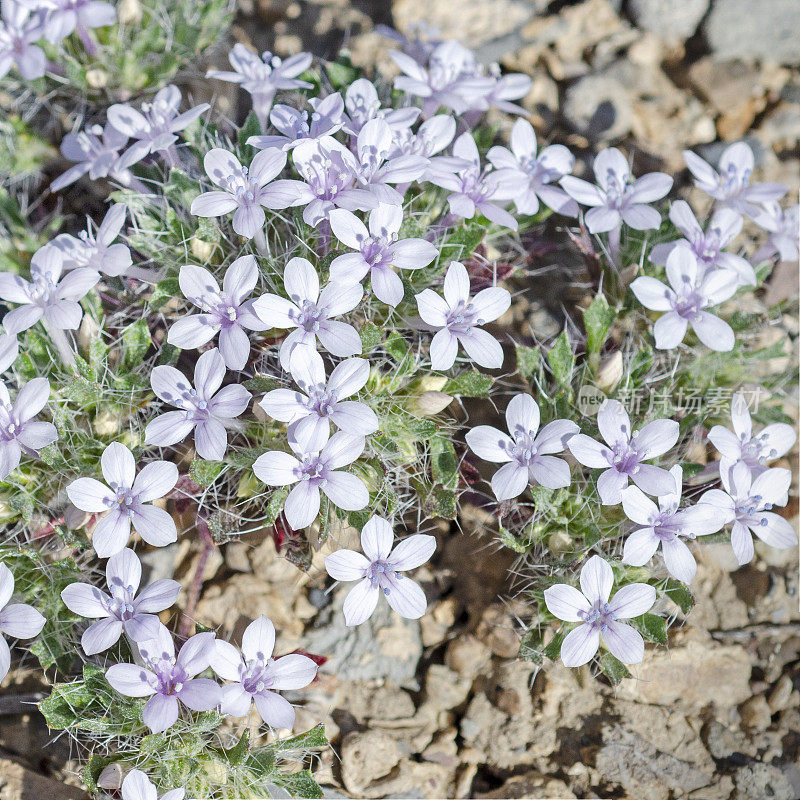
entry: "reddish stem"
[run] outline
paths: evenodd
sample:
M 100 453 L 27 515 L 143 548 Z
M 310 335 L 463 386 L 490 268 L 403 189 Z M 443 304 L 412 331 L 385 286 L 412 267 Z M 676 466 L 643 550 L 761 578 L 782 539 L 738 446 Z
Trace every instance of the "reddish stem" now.
M 210 555 L 216 546 L 208 526 L 204 519 L 198 514 L 196 521 L 196 527 L 204 542 L 204 547 L 200 554 L 194 576 L 189 591 L 188 601 L 178 630 L 179 636 L 188 637 L 194 624 L 193 616 L 195 612 L 202 588 L 204 571 Z

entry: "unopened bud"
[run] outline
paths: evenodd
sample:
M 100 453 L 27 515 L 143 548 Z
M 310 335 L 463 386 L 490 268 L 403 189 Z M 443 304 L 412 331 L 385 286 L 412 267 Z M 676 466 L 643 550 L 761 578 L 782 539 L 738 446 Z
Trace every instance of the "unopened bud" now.
M 100 332 L 100 325 L 88 314 L 84 314 L 78 333 L 77 339 L 79 348 L 84 352 L 88 352 L 92 342 L 99 338 Z
M 120 763 L 112 763 L 105 767 L 102 771 L 96 782 L 98 787 L 107 790 L 117 790 L 121 788 L 123 780 L 123 771 Z
M 424 416 L 433 416 L 439 413 L 449 406 L 454 397 L 439 391 L 432 390 L 423 392 L 415 398 L 412 404 L 412 412 Z
M 198 259 L 204 262 L 209 261 L 214 252 L 215 248 L 215 244 L 201 239 L 193 235 L 190 240 L 190 248 L 193 255 Z
M 569 535 L 564 531 L 557 531 L 550 536 L 548 540 L 548 548 L 554 553 L 561 553 L 570 551 L 573 547 L 573 542 Z
M 106 87 L 108 82 L 108 75 L 103 69 L 92 69 L 87 71 L 86 76 L 86 80 L 89 87 L 94 89 L 98 89 Z
M 137 0 L 121 0 L 117 5 L 117 16 L 120 23 L 127 24 L 139 22 L 141 20 L 143 12 L 141 3 Z
M 615 387 L 622 377 L 623 373 L 623 359 L 621 351 L 616 351 L 601 362 L 601 365 L 596 377 L 596 385 L 606 393 Z

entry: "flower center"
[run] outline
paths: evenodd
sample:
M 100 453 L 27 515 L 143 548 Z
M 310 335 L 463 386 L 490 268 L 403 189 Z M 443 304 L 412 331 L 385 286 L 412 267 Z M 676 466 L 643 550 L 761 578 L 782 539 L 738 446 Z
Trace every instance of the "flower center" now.
M 466 302 L 460 299 L 457 304 L 451 309 L 446 319 L 446 326 L 452 333 L 467 333 L 472 327 L 483 324 L 483 320 L 477 318 L 477 314 L 471 302 Z
M 588 624 L 595 628 L 600 630 L 601 633 L 605 631 L 609 624 L 616 620 L 616 616 L 610 609 L 608 602 L 598 599 L 591 607 L 588 611 L 579 611 L 578 614 Z
M 371 563 L 366 572 L 365 577 L 369 579 L 372 587 L 380 588 L 385 595 L 389 595 L 397 581 L 403 578 L 386 560 L 378 560 Z

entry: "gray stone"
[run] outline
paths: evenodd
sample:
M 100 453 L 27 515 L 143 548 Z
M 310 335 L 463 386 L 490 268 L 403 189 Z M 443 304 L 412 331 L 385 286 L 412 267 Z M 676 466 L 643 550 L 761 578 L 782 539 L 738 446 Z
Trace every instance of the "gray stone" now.
M 760 0 L 756 2 L 749 0 L 718 0 L 713 5 L 704 25 L 705 34 L 712 51 L 722 58 L 751 58 L 788 64 L 800 64 L 800 4 L 795 0 Z
M 655 34 L 664 41 L 672 43 L 689 38 L 694 35 L 701 20 L 709 8 L 710 0 L 628 0 L 627 11 L 636 25 Z
M 628 88 L 609 75 L 598 73 L 581 78 L 567 89 L 562 110 L 569 123 L 580 133 L 593 141 L 607 141 L 623 137 L 631 131 L 634 119 L 632 97 Z
M 789 779 L 779 767 L 770 764 L 754 762 L 737 770 L 734 777 L 736 788 L 735 800 L 794 800 L 796 795 Z

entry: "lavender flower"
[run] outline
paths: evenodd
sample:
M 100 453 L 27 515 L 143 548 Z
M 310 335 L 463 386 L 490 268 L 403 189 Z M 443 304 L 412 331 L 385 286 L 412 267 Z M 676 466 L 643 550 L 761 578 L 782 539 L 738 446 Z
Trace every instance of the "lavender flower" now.
M 2 320 L 7 333 L 18 334 L 28 329 L 40 321 L 53 330 L 78 329 L 84 312 L 78 302 L 98 283 L 100 275 L 94 270 L 87 268 L 77 268 L 62 278 L 64 254 L 53 245 L 47 245 L 36 253 L 37 260 L 32 265 L 31 282 L 27 281 L 17 275 L 9 273 L 0 273 L 0 298 L 18 304 L 18 308 L 8 312 Z
M 114 104 L 107 110 L 108 121 L 118 130 L 136 141 L 121 156 L 118 163 L 118 169 L 128 169 L 151 153 L 160 152 L 166 153 L 171 164 L 176 161 L 174 147 L 178 139 L 176 133 L 183 130 L 211 106 L 205 102 L 181 114 L 177 113 L 182 99 L 180 90 L 175 85 L 169 85 L 158 92 L 150 103 L 143 103 L 140 112 L 127 104 Z
M 347 114 L 347 119 L 344 129 L 350 136 L 357 137 L 366 123 L 374 119 L 382 119 L 388 124 L 393 134 L 407 130 L 415 123 L 420 114 L 420 109 L 413 107 L 409 107 L 397 109 L 385 109 L 381 107 L 376 88 L 372 82 L 363 78 L 354 81 L 347 89 L 345 97 L 345 106 Z
M 727 472 L 739 462 L 746 464 L 754 479 L 767 469 L 766 463 L 781 457 L 787 453 L 795 443 L 797 436 L 792 426 L 784 423 L 775 423 L 765 426 L 758 434 L 754 435 L 751 416 L 744 395 L 740 393 L 735 393 L 730 406 L 733 432 L 720 425 L 713 426 L 707 437 L 721 454 L 720 467 L 721 475 Z
M 466 165 L 456 170 L 455 175 L 450 169 L 433 166 L 428 169 L 426 180 L 451 192 L 447 199 L 451 213 L 460 218 L 471 219 L 477 214 L 481 214 L 491 221 L 514 230 L 518 227 L 515 219 L 510 213 L 495 203 L 510 200 L 516 190 L 498 180 L 497 174 L 489 171 L 492 166 L 482 169 L 476 143 L 471 134 L 467 132 L 458 137 L 453 148 L 453 155 L 463 161 Z
M 525 119 L 518 119 L 512 128 L 510 152 L 506 147 L 494 146 L 488 151 L 487 158 L 497 170 L 495 179 L 510 186 L 514 191 L 512 198 L 518 212 L 522 214 L 536 214 L 540 206 L 540 200 L 553 210 L 567 216 L 577 216 L 578 204 L 562 189 L 552 184 L 571 172 L 574 165 L 574 157 L 564 145 L 553 145 L 546 147 L 537 155 L 537 141 L 533 127 Z
M 282 150 L 272 149 L 260 152 L 255 156 L 249 168 L 242 166 L 234 154 L 220 148 L 214 148 L 204 157 L 204 168 L 212 182 L 222 190 L 203 193 L 193 200 L 189 213 L 202 217 L 215 217 L 225 215 L 233 211 L 233 227 L 235 232 L 247 239 L 251 239 L 262 231 L 266 218 L 264 208 L 281 209 L 300 204 L 302 183 L 291 180 L 272 181 L 282 170 L 288 157 Z
M 275 630 L 272 622 L 262 614 L 247 626 L 242 636 L 241 653 L 230 643 L 216 639 L 210 659 L 211 667 L 219 677 L 232 682 L 221 688 L 221 712 L 236 717 L 246 717 L 253 702 L 264 723 L 275 729 L 292 729 L 296 713 L 289 702 L 279 695 L 277 691 L 301 689 L 311 683 L 317 675 L 317 665 L 312 659 L 299 653 L 272 659 L 275 641 Z
M 246 365 L 250 351 L 250 342 L 245 329 L 263 331 L 267 327 L 256 315 L 253 309 L 253 301 L 247 299 L 255 287 L 258 280 L 258 269 L 253 255 L 245 255 L 233 261 L 224 274 L 222 291 L 211 273 L 204 268 L 191 265 L 182 266 L 179 275 L 179 284 L 184 295 L 204 313 L 181 318 L 170 327 L 167 342 L 181 349 L 193 349 L 204 345 L 219 333 L 219 349 L 226 367 L 233 370 L 242 370 Z
M 19 354 L 19 344 L 16 335 L 0 332 L 0 373 L 4 372 L 12 366 L 16 360 Z
M 452 156 L 437 155 L 451 143 L 456 133 L 456 121 L 453 117 L 441 114 L 432 117 L 421 124 L 415 133 L 408 128 L 393 131 L 393 144 L 389 157 L 401 155 L 417 155 L 427 159 L 428 166 L 419 180 L 427 180 L 432 173 L 453 172 L 470 166 L 468 161 Z
M 658 497 L 658 505 L 651 500 L 636 486 L 628 486 L 622 493 L 623 510 L 629 519 L 640 526 L 625 541 L 623 563 L 641 567 L 651 560 L 660 544 L 666 568 L 672 576 L 687 584 L 691 583 L 696 573 L 696 562 L 691 552 L 683 540 L 713 533 L 721 529 L 725 521 L 714 508 L 701 502 L 679 511 L 682 489 L 682 468 L 677 464 L 670 471 L 675 483 L 673 491 Z
M 381 203 L 369 215 L 369 229 L 352 213 L 343 209 L 336 209 L 330 212 L 330 222 L 332 231 L 339 241 L 358 252 L 345 254 L 335 258 L 330 265 L 331 281 L 343 283 L 360 282 L 369 272 L 373 292 L 379 300 L 395 308 L 402 299 L 404 291 L 402 281 L 393 268 L 415 269 L 428 265 L 436 258 L 438 251 L 433 244 L 423 239 L 397 239 L 403 219 L 403 207 Z
M 436 540 L 432 535 L 416 534 L 406 537 L 393 547 L 394 536 L 391 524 L 381 516 L 373 515 L 361 531 L 361 545 L 364 554 L 351 550 L 341 549 L 325 557 L 326 572 L 337 581 L 360 581 L 346 596 L 343 608 L 346 626 L 355 626 L 364 622 L 374 613 L 381 592 L 385 595 L 390 607 L 403 618 L 418 619 L 424 615 L 427 605 L 425 594 L 417 583 L 400 573 L 416 568 L 430 559 L 436 549 Z
M 106 678 L 111 686 L 122 695 L 133 697 L 149 697 L 142 714 L 143 723 L 154 733 L 160 733 L 168 729 L 177 721 L 180 703 L 193 711 L 209 711 L 220 703 L 220 687 L 214 680 L 193 677 L 207 668 L 214 645 L 215 635 L 209 632 L 199 633 L 189 638 L 180 650 L 176 659 L 174 644 L 168 630 L 160 624 L 158 636 L 138 644 L 144 666 L 126 663 L 113 664 L 106 672 Z
M 43 50 L 34 44 L 41 38 L 43 33 L 40 21 L 36 18 L 30 18 L 30 10 L 15 0 L 2 0 L 0 7 L 0 78 L 4 77 L 10 70 L 12 66 L 16 66 L 18 73 L 26 80 L 33 80 L 41 77 L 46 73 L 47 59 Z
M 630 182 L 631 175 L 629 164 L 621 152 L 615 148 L 609 148 L 596 155 L 593 166 L 597 186 L 570 175 L 561 178 L 560 184 L 566 192 L 580 204 L 591 207 L 585 217 L 586 225 L 591 234 L 618 230 L 623 223 L 636 230 L 658 229 L 662 220 L 658 211 L 646 205 L 663 197 L 671 190 L 673 179 L 664 173 L 650 173 Z
M 688 167 L 695 179 L 695 186 L 716 200 L 721 205 L 728 207 L 741 214 L 754 218 L 762 212 L 758 204 L 778 201 L 788 190 L 788 186 L 778 183 L 750 183 L 754 164 L 754 157 L 751 148 L 745 142 L 738 142 L 726 147 L 720 158 L 718 171 L 713 168 L 704 160 L 689 150 L 682 152 Z
M 262 130 L 266 130 L 269 113 L 277 90 L 312 88 L 311 84 L 296 78 L 311 66 L 312 57 L 311 53 L 301 53 L 283 60 L 267 51 L 260 57 L 246 48 L 242 43 L 236 43 L 230 53 L 228 59 L 234 71 L 209 70 L 205 76 L 238 84 L 251 95 L 253 109 L 261 125 Z
M 362 347 L 359 335 L 355 328 L 334 318 L 355 308 L 363 297 L 363 290 L 360 284 L 345 285 L 333 282 L 328 284 L 320 291 L 318 273 L 307 259 L 297 257 L 290 260 L 284 270 L 284 287 L 289 299 L 273 294 L 262 295 L 254 301 L 253 310 L 268 328 L 294 329 L 283 341 L 280 351 L 280 360 L 284 369 L 289 369 L 292 349 L 300 343 L 315 347 L 317 339 L 324 349 L 341 358 L 361 353 Z
M 295 455 L 279 451 L 270 451 L 262 454 L 253 464 L 253 471 L 261 481 L 270 486 L 294 486 L 286 499 L 284 513 L 288 523 L 295 531 L 309 526 L 318 515 L 320 507 L 320 489 L 334 505 L 346 511 L 356 511 L 366 507 L 369 501 L 369 493 L 361 479 L 340 469 L 356 460 L 363 452 L 365 441 L 363 436 L 354 436 L 338 431 L 320 448 L 317 442 L 290 439 L 289 444 Z
M 499 287 L 492 287 L 481 290 L 471 300 L 469 277 L 466 268 L 459 262 L 453 261 L 448 268 L 444 282 L 444 299 L 428 288 L 416 296 L 419 313 L 424 322 L 438 329 L 430 345 L 431 368 L 435 370 L 447 370 L 455 363 L 459 342 L 471 360 L 481 366 L 494 369 L 502 366 L 503 352 L 500 343 L 480 326 L 497 319 L 510 308 L 511 298 L 509 291 Z
M 76 163 L 50 184 L 51 191 L 56 192 L 73 183 L 87 173 L 92 181 L 107 177 L 125 186 L 129 185 L 133 177 L 129 170 L 119 168 L 119 151 L 128 142 L 128 136 L 117 130 L 111 123 L 104 126 L 93 125 L 76 134 L 70 133 L 65 136 L 61 145 L 61 152 L 66 159 Z
M 0 681 L 6 676 L 10 667 L 10 649 L 2 633 L 15 639 L 27 639 L 36 637 L 41 631 L 46 621 L 44 617 L 30 605 L 18 603 L 9 604 L 15 588 L 15 580 L 10 570 L 4 563 L 0 562 Z
M 653 328 L 656 347 L 660 349 L 673 349 L 682 342 L 690 325 L 700 341 L 712 350 L 723 352 L 731 351 L 735 343 L 734 332 L 728 324 L 706 310 L 730 298 L 736 291 L 739 285 L 739 274 L 728 270 L 717 270 L 706 273 L 702 279 L 698 281 L 698 263 L 692 251 L 685 247 L 675 247 L 667 258 L 666 269 L 669 287 L 652 277 L 640 276 L 631 283 L 631 290 L 642 305 L 651 310 L 667 312 L 658 319 Z
M 557 618 L 565 621 L 582 623 L 568 633 L 561 644 L 561 659 L 566 667 L 578 667 L 588 662 L 598 650 L 601 637 L 606 648 L 621 661 L 629 664 L 642 662 L 644 654 L 644 642 L 640 634 L 632 627 L 619 621 L 637 617 L 649 611 L 656 599 L 655 589 L 648 584 L 636 583 L 625 585 L 610 598 L 614 578 L 610 564 L 595 554 L 584 564 L 580 574 L 580 591 L 566 584 L 557 584 L 545 590 L 544 595 L 548 610 Z
M 369 362 L 360 358 L 352 358 L 342 361 L 334 368 L 326 382 L 325 368 L 321 356 L 311 347 L 304 345 L 294 348 L 290 361 L 291 374 L 301 390 L 277 389 L 268 392 L 259 404 L 268 415 L 277 420 L 290 424 L 288 438 L 308 442 L 309 449 L 322 448 L 329 437 L 331 422 L 344 432 L 356 436 L 367 436 L 377 431 L 379 426 L 378 418 L 372 409 L 364 403 L 345 400 L 365 386 L 369 376 Z
M 100 557 L 108 557 L 120 552 L 126 546 L 132 526 L 146 542 L 155 546 L 163 546 L 177 540 L 177 528 L 172 518 L 165 510 L 149 504 L 171 492 L 178 479 L 178 470 L 174 464 L 164 461 L 156 461 L 145 465 L 137 476 L 135 458 L 125 445 L 115 442 L 106 447 L 101 457 L 101 470 L 107 485 L 93 478 L 80 478 L 67 485 L 67 495 L 76 508 L 94 514 L 108 512 L 96 525 L 92 537 L 94 549 Z
M 768 231 L 769 235 L 766 242 L 757 252 L 754 257 L 757 261 L 777 254 L 781 261 L 793 262 L 798 260 L 798 236 L 797 232 L 800 227 L 800 205 L 796 204 L 784 210 L 776 202 L 764 203 L 763 211 L 756 216 L 754 220 L 758 225 Z
M 173 789 L 166 792 L 159 799 L 156 788 L 150 781 L 143 771 L 136 769 L 132 769 L 126 776 L 122 783 L 121 791 L 122 795 L 122 800 L 184 800 L 185 796 L 185 789 L 181 788 Z
M 646 424 L 641 430 L 632 432 L 629 416 L 619 401 L 606 399 L 600 407 L 597 418 L 598 427 L 606 446 L 583 434 L 574 435 L 567 444 L 574 457 L 582 464 L 591 468 L 605 468 L 597 481 L 598 492 L 603 505 L 614 505 L 622 502 L 622 492 L 631 480 L 646 493 L 655 496 L 660 496 L 674 491 L 674 479 L 667 470 L 643 463 L 664 454 L 674 446 L 679 436 L 679 424 L 673 420 L 659 419 Z
M 702 495 L 699 502 L 709 505 L 720 517 L 724 523 L 733 522 L 731 534 L 731 544 L 738 563 L 744 565 L 752 560 L 754 553 L 752 533 L 766 544 L 779 550 L 797 546 L 797 535 L 791 523 L 783 517 L 771 511 L 772 507 L 786 505 L 791 478 L 790 469 L 772 468 L 763 471 L 755 477 L 745 462 L 739 461 L 730 470 L 720 472 L 724 490 L 712 489 Z
M 653 263 L 661 266 L 666 265 L 668 256 L 675 247 L 683 246 L 688 248 L 696 258 L 698 266 L 698 280 L 702 280 L 710 271 L 725 270 L 736 272 L 740 285 L 756 286 L 756 275 L 750 263 L 742 257 L 723 250 L 741 230 L 743 222 L 741 215 L 728 208 L 720 208 L 715 211 L 705 231 L 701 227 L 687 203 L 681 200 L 672 204 L 669 214 L 670 219 L 684 234 L 686 238 L 667 243 L 656 244 L 652 250 L 649 258 Z
M 88 268 L 111 277 L 123 276 L 133 264 L 129 248 L 124 243 L 113 243 L 120 233 L 125 222 L 127 208 L 124 204 L 116 203 L 110 207 L 96 232 L 93 232 L 91 221 L 87 218 L 87 230 L 81 232 L 78 237 L 67 234 L 61 234 L 54 239 L 53 244 L 63 253 L 63 269 Z
M 87 655 L 93 655 L 106 650 L 118 641 L 123 632 L 133 641 L 143 641 L 158 636 L 160 622 L 155 614 L 173 605 L 181 588 L 178 582 L 168 579 L 158 580 L 147 587 L 136 597 L 141 578 L 141 563 L 132 549 L 125 548 L 110 557 L 106 565 L 106 577 L 110 595 L 91 584 L 85 583 L 71 583 L 61 593 L 62 599 L 69 610 L 84 618 L 99 619 L 85 630 L 81 640 L 82 648 Z
M 305 187 L 298 191 L 298 205 L 304 205 L 303 218 L 307 224 L 317 227 L 328 218 L 330 211 L 335 208 L 344 208 L 350 211 L 367 211 L 377 206 L 379 200 L 371 190 L 360 188 L 356 185 L 359 171 L 359 166 L 353 154 L 335 139 L 326 136 L 316 140 L 303 142 L 293 150 L 293 163 L 305 182 Z
M 277 105 L 271 110 L 269 118 L 273 127 L 278 130 L 279 134 L 259 135 L 248 137 L 247 144 L 258 149 L 278 148 L 287 151 L 306 141 L 315 141 L 325 136 L 331 136 L 344 126 L 344 101 L 338 92 L 321 99 L 312 97 L 308 102 L 312 109 L 312 114 L 287 105 Z
M 44 28 L 47 39 L 52 43 L 59 42 L 77 30 L 86 44 L 86 30 L 115 24 L 116 18 L 116 10 L 112 4 L 98 0 L 26 0 L 41 8 L 46 9 L 46 15 Z
M 570 438 L 579 431 L 578 425 L 568 420 L 554 420 L 539 431 L 540 413 L 538 405 L 529 394 L 517 394 L 509 402 L 505 415 L 510 436 L 493 427 L 485 425 L 476 426 L 466 434 L 467 445 L 482 459 L 505 464 L 492 476 L 492 488 L 498 501 L 512 499 L 521 494 L 530 483 L 537 484 L 554 489 L 569 486 L 571 478 L 568 462 L 551 454 L 563 452 Z
M 5 480 L 19 465 L 22 453 L 34 455 L 40 450 L 58 439 L 58 432 L 52 423 L 37 421 L 33 419 L 44 407 L 50 395 L 50 386 L 47 378 L 34 378 L 21 387 L 12 405 L 6 385 L 0 380 L 0 480 Z

